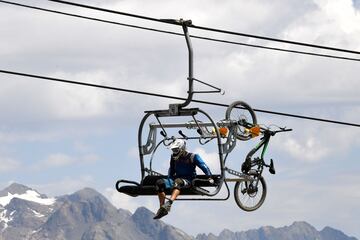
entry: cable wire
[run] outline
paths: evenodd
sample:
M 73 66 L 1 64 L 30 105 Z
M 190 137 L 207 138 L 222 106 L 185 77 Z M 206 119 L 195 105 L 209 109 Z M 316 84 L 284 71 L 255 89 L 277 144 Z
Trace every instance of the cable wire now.
M 186 98 L 179 97 L 148 92 L 122 88 L 108 86 L 76 81 L 50 77 L 31 74 L 12 71 L 4 70 L 0 69 L 0 73 L 20 76 L 25 77 L 40 79 L 50 81 L 60 82 L 70 84 L 80 85 L 89 87 L 98 88 L 131 93 L 136 94 L 147 95 L 157 97 L 173 99 L 180 100 L 186 100 Z M 267 113 L 268 114 L 284 116 L 289 117 L 309 120 L 323 122 L 343 125 L 355 127 L 360 127 L 360 124 L 345 122 L 332 120 L 328 119 L 324 119 L 293 114 L 257 109 L 252 109 L 257 112 Z M 192 100 L 192 102 L 211 105 L 224 107 L 228 107 L 230 105 L 220 103 L 198 100 Z
M 184 34 L 170 31 L 161 30 L 153 28 L 144 27 L 136 25 L 123 23 L 112 21 L 76 14 L 69 13 L 61 11 L 54 10 L 27 5 L 8 1 L 0 0 L 0 3 L 3 3 L 17 6 L 36 10 L 48 12 L 62 15 L 90 20 L 94 21 L 122 26 L 150 31 L 163 33 L 180 36 L 184 36 Z M 306 55 L 321 57 L 353 61 L 360 61 L 360 58 L 353 58 L 324 54 L 314 53 L 302 51 L 284 49 L 282 48 L 268 47 L 261 45 L 250 44 L 213 38 L 194 35 L 190 35 L 190 37 L 197 39 L 205 40 L 223 43 L 243 46 L 248 47 L 263 49 L 277 51 Z
M 90 17 L 82 15 L 69 13 L 61 11 L 53 10 L 45 8 L 37 7 L 18 3 L 1 0 L 0 1 L 0 3 L 3 3 L 21 7 L 37 10 L 53 13 L 68 16 L 85 19 L 95 21 L 112 24 L 135 28 L 152 31 L 170 34 L 183 36 L 183 34 L 169 31 L 159 30 L 157 29 L 144 27 L 136 25 L 122 23 L 98 18 Z
M 206 27 L 198 26 L 194 25 L 190 25 L 190 27 L 202 30 L 216 32 L 220 33 L 240 36 L 245 37 L 254 38 L 268 41 L 272 41 L 289 44 L 321 49 L 349 53 L 356 54 L 360 54 L 360 52 L 358 51 L 351 50 L 332 47 L 301 42 L 274 38 L 256 35 L 250 34 L 231 31 Z M 123 12 L 102 8 L 88 5 L 71 2 L 60 0 L 49 0 L 47 1 L 54 2 L 84 8 L 105 12 L 137 18 L 146 20 L 159 22 L 176 25 L 180 25 L 180 23 L 170 22 L 155 18 L 141 15 L 139 15 Z
M 224 43 L 238 45 L 249 47 L 257 48 L 261 49 L 272 50 L 276 51 L 292 53 L 297 54 L 307 55 L 321 57 L 337 59 L 353 61 L 360 61 L 360 59 L 358 58 L 352 58 L 340 56 L 331 55 L 327 54 L 323 54 L 308 52 L 295 50 L 283 49 L 285 48 L 268 47 L 261 45 L 250 44 L 225 40 L 198 36 L 192 35 L 189 36 L 198 39 L 207 40 L 211 41 Z

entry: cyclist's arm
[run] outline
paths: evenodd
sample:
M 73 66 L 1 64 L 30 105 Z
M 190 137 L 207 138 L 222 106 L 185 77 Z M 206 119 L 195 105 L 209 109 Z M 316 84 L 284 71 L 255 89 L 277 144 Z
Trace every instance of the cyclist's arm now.
M 204 172 L 204 174 L 211 176 L 212 175 L 210 170 L 208 166 L 206 164 L 198 154 L 195 154 L 194 158 L 194 162 L 196 165 L 197 166 Z

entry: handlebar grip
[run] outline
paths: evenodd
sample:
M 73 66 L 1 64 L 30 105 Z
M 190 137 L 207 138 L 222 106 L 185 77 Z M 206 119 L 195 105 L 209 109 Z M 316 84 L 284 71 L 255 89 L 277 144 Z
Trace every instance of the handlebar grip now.
M 283 131 L 285 132 L 294 130 L 292 129 L 284 129 Z
M 282 130 L 273 131 L 269 131 L 272 136 L 273 136 L 277 133 L 284 132 L 292 131 L 294 129 L 280 129 Z

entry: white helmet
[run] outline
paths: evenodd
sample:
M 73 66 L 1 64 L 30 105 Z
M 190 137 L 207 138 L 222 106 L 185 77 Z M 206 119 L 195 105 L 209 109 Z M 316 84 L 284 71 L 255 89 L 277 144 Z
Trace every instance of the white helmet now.
M 169 146 L 169 147 L 173 152 L 173 156 L 176 158 L 178 158 L 182 153 L 186 151 L 186 142 L 182 139 L 175 139 L 174 142 L 172 142 Z

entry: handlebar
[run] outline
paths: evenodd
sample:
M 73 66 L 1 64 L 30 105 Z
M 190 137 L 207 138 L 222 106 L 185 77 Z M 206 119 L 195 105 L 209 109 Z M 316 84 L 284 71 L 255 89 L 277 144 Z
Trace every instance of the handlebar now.
M 269 130 L 265 130 L 269 132 L 271 132 L 269 133 L 273 136 L 277 133 L 282 132 L 286 132 L 294 130 L 292 129 L 280 128 L 280 130 L 272 131 L 268 129 Z
M 250 133 L 252 128 L 257 127 L 259 130 L 260 128 L 261 133 L 265 134 L 268 133 L 272 136 L 273 136 L 277 133 L 282 132 L 286 132 L 294 130 L 292 129 L 286 129 L 286 127 L 283 128 L 279 127 L 280 130 L 274 130 L 276 131 L 271 130 L 268 128 L 261 127 L 258 125 L 256 125 L 246 122 L 246 120 L 241 120 L 237 123 L 240 125 L 244 127 L 249 129 Z

